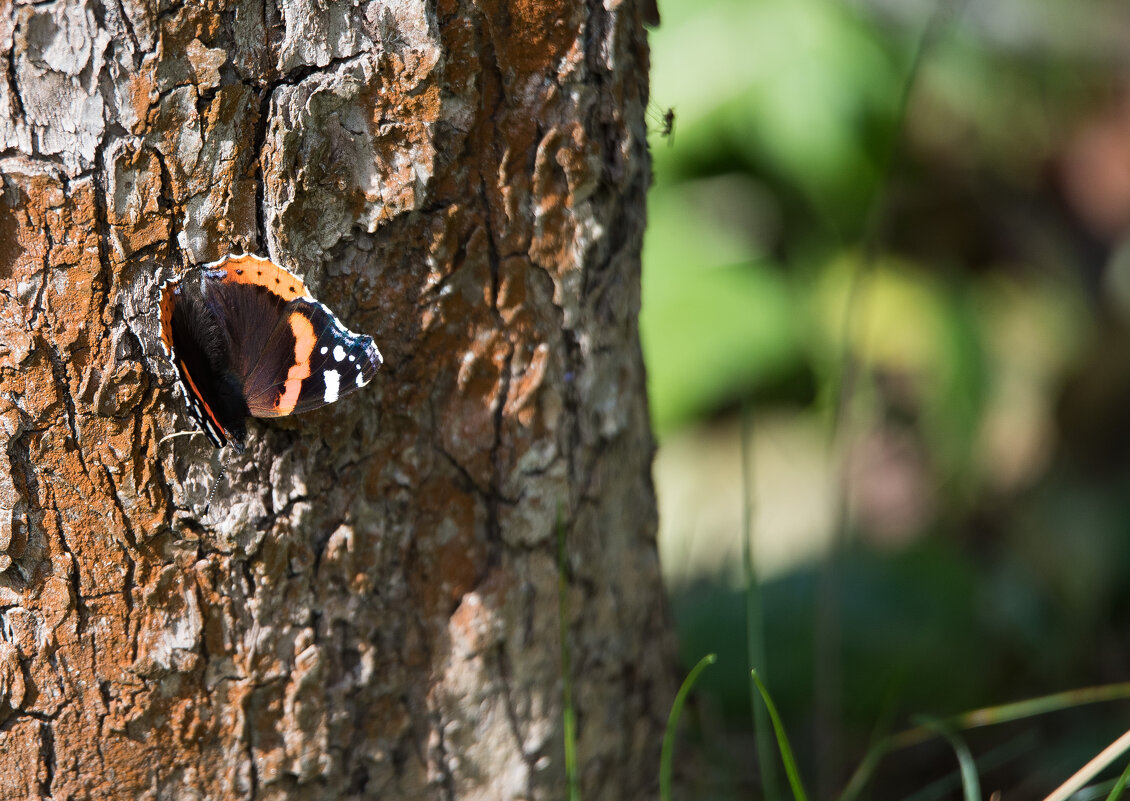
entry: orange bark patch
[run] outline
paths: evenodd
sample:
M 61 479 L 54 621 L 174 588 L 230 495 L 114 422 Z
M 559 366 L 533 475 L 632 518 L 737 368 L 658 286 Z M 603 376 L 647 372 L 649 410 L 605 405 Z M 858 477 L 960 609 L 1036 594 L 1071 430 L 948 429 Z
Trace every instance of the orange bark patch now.
M 45 723 L 31 719 L 19 721 L 9 728 L 0 733 L 0 798 L 34 798 L 41 797 L 40 789 L 47 776 L 47 766 L 40 756 L 43 747 Z
M 438 615 L 448 615 L 463 596 L 474 588 L 486 555 L 485 544 L 475 536 L 485 517 L 485 510 L 462 488 L 455 486 L 449 479 L 435 478 L 421 486 L 417 496 L 421 501 L 419 513 L 420 531 L 427 541 L 418 549 L 419 561 L 414 563 L 410 576 L 414 595 L 420 605 Z
M 540 0 L 512 0 L 501 2 L 483 2 L 484 18 L 498 26 L 493 31 L 496 56 L 505 76 L 518 84 L 525 76 L 556 74 L 559 61 L 570 51 L 578 40 L 583 28 L 586 10 L 584 5 L 577 3 L 569 4 L 547 3 Z

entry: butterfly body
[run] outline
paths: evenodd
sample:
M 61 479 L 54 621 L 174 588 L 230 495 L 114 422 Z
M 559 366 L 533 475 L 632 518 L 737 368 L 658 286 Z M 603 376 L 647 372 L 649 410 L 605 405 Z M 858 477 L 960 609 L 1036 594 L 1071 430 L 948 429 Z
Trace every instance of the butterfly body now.
M 187 399 L 189 414 L 217 448 L 231 442 L 239 451 L 246 436 L 246 417 L 279 417 L 316 409 L 368 384 L 383 361 L 371 337 L 349 331 L 328 308 L 311 297 L 301 279 L 267 259 L 251 255 L 231 256 L 191 271 L 183 278 L 162 284 L 160 302 L 162 345 L 176 368 Z

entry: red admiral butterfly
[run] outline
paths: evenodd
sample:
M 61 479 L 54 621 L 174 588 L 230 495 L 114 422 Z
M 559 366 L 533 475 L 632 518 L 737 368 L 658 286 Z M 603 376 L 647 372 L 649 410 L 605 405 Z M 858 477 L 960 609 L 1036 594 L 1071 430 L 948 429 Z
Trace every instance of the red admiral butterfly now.
M 285 416 L 322 407 L 370 382 L 383 360 L 371 337 L 349 331 L 327 307 L 311 298 L 302 280 L 269 260 L 253 255 L 229 256 L 191 271 L 185 277 L 162 284 L 160 306 L 163 347 L 179 373 L 191 417 L 218 449 L 229 441 L 242 452 L 248 416 L 264 418 Z

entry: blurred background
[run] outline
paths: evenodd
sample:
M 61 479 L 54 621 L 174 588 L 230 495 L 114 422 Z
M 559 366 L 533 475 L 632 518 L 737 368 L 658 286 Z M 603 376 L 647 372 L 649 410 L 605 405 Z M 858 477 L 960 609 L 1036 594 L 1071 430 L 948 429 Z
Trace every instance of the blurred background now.
M 655 168 L 644 257 L 642 331 L 656 436 L 661 552 L 685 671 L 709 652 L 720 658 L 701 678 L 682 743 L 702 760 L 694 784 L 701 799 L 761 798 L 750 701 L 747 599 L 754 602 L 753 632 L 764 631 L 764 676 L 785 720 L 808 788 L 819 798 L 836 798 L 874 738 L 910 727 L 916 714 L 937 716 L 1130 678 L 1130 9 L 1124 3 L 1029 0 L 953 3 L 913 0 L 661 0 L 662 25 L 652 31 L 652 94 L 648 121 Z M 1042 798 L 1130 726 L 1130 702 L 1088 705 L 964 733 L 986 794 L 999 790 L 1008 798 Z M 961 797 L 954 751 L 942 738 L 888 755 L 863 796 L 877 799 Z M 747 523 L 758 582 L 749 596 L 741 552 Z

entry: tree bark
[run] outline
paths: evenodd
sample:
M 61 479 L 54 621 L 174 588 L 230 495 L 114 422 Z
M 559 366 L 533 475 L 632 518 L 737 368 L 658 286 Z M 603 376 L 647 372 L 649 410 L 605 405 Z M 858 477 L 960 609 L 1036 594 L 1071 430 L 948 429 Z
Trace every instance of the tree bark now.
M 673 690 L 656 550 L 650 436 L 636 323 L 648 158 L 645 137 L 647 46 L 636 1 L 437 0 L 375 3 L 127 0 L 0 2 L 0 775 L 0 798 L 116 799 L 565 798 L 561 615 L 564 608 L 583 798 L 641 798 L 655 782 L 661 730 Z M 240 249 L 267 255 L 293 271 L 354 330 L 374 335 L 387 363 L 371 387 L 307 416 L 251 424 L 247 452 L 232 456 L 209 512 L 202 510 L 219 458 L 203 437 L 161 439 L 188 424 L 172 369 L 158 348 L 157 285 L 186 268 Z

